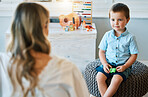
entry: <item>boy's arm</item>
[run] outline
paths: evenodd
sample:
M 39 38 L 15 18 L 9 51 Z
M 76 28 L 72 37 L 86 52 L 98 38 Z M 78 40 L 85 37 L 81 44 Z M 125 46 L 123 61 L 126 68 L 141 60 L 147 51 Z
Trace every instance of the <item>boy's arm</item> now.
M 112 68 L 112 66 L 107 63 L 105 55 L 105 51 L 101 49 L 99 49 L 99 57 L 101 62 L 103 66 L 104 71 L 107 73 L 109 73 L 109 68 Z
M 105 53 L 105 51 L 101 49 L 99 49 L 99 56 L 100 60 L 103 65 L 106 64 L 108 64 L 106 60 Z
M 137 58 L 137 54 L 131 54 L 130 58 L 128 60 L 124 65 L 120 66 L 119 66 L 116 68 L 118 72 L 122 72 L 128 68 L 135 62 Z
M 130 58 L 128 60 L 124 65 L 124 66 L 126 69 L 130 67 L 136 60 L 137 58 L 137 54 L 131 54 Z

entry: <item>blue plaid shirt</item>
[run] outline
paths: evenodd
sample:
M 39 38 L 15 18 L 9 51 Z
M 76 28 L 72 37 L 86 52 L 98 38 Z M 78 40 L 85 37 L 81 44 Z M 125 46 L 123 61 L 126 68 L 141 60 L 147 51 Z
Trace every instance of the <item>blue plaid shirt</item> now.
M 105 53 L 107 61 L 107 62 L 112 63 L 119 64 L 123 64 L 128 60 L 132 53 L 133 54 L 138 54 L 138 49 L 137 44 L 134 37 L 131 33 L 130 34 L 126 28 L 126 31 L 122 33 L 119 37 L 116 37 L 114 33 L 114 30 L 109 30 L 111 31 L 106 32 L 102 39 L 100 43 L 99 48 L 105 51 L 107 53 Z

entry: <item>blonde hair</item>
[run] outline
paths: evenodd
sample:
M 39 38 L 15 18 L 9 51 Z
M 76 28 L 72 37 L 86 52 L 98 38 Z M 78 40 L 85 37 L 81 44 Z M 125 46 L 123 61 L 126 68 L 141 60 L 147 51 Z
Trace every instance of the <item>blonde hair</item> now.
M 33 75 L 32 76 L 33 68 L 33 67 L 35 63 L 35 59 L 31 56 L 30 51 L 33 50 L 39 52 L 45 53 L 46 54 L 50 54 L 50 43 L 45 35 L 43 31 L 43 25 L 47 25 L 49 17 L 49 13 L 47 9 L 40 5 L 35 3 L 24 3 L 26 2 L 19 4 L 15 12 L 14 18 L 12 22 L 11 29 L 11 37 L 12 39 L 9 45 L 8 46 L 7 51 L 11 52 L 12 54 L 12 56 L 10 60 L 11 64 L 8 68 L 8 72 L 13 86 L 13 90 L 12 95 L 13 97 L 15 95 L 19 85 L 21 89 L 24 97 L 28 97 L 27 96 L 30 91 L 33 97 L 35 94 L 35 88 L 37 85 L 38 79 L 37 74 Z M 25 78 L 30 84 L 27 88 L 27 90 L 23 84 L 23 78 Z

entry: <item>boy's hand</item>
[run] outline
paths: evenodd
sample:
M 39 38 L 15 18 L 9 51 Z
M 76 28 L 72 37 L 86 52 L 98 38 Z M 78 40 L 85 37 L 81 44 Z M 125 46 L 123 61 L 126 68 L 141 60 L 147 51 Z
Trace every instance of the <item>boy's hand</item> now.
M 104 71 L 107 73 L 111 72 L 110 71 L 109 69 L 113 67 L 112 66 L 108 64 L 104 64 L 103 67 Z
M 124 65 L 116 67 L 117 72 L 122 72 L 126 69 Z

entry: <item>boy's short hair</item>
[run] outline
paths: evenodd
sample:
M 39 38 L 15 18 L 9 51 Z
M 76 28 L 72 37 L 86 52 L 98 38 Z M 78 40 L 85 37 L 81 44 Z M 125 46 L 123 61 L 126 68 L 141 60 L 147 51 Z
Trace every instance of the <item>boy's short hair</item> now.
M 111 11 L 116 12 L 124 12 L 126 18 L 128 19 L 130 17 L 129 13 L 130 13 L 128 6 L 122 3 L 117 3 L 115 4 L 111 7 L 111 8 L 109 12 L 109 19 L 110 17 L 110 13 Z

